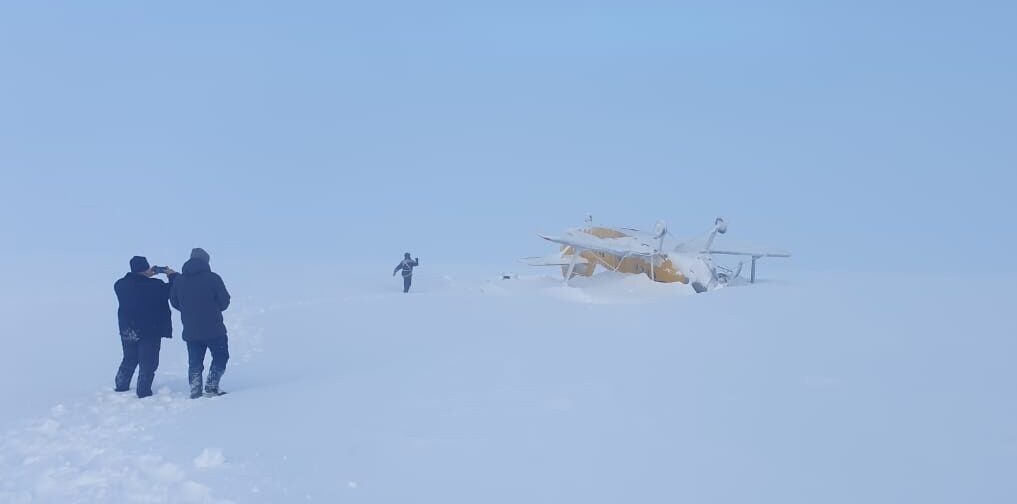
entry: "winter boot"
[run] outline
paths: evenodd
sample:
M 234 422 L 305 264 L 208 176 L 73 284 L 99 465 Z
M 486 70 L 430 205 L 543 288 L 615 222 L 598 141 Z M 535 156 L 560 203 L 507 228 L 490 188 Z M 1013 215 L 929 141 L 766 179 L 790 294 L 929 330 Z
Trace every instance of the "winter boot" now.
M 203 378 L 201 372 L 196 374 L 190 374 L 190 398 L 194 399 L 202 397 L 202 384 Z
M 205 386 L 205 397 L 213 397 L 227 394 L 219 388 L 219 382 L 223 373 L 222 371 L 212 367 L 209 372 L 208 380 Z

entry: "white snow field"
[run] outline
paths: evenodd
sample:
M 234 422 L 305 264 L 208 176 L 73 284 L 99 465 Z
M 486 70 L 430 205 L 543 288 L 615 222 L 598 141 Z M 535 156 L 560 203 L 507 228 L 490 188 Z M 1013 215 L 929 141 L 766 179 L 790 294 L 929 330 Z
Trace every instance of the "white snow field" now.
M 193 400 L 186 398 L 185 353 L 176 316 L 174 338 L 164 343 L 155 396 L 144 400 L 110 390 L 119 355 L 111 272 L 109 278 L 41 279 L 28 292 L 21 281 L 1 291 L 6 333 L 0 364 L 6 397 L 0 418 L 0 502 L 5 503 L 592 503 L 1017 503 L 1017 328 L 1010 280 L 808 273 L 694 296 L 686 286 L 655 284 L 643 277 L 597 276 L 564 286 L 553 271 L 501 281 L 497 269 L 441 267 L 422 263 L 411 295 L 403 295 L 388 266 L 318 270 L 308 267 L 221 270 L 235 298 L 228 315 L 232 359 L 222 384 L 228 396 Z

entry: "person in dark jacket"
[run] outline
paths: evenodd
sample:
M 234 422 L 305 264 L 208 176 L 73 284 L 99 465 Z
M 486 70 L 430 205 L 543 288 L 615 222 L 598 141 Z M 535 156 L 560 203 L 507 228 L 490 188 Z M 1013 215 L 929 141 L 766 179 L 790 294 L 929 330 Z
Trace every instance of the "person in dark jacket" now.
M 404 258 L 396 267 L 393 272 L 393 276 L 402 269 L 402 275 L 404 287 L 404 293 L 408 293 L 412 282 L 413 268 L 419 266 L 419 259 L 415 258 L 411 259 L 411 254 L 408 252 L 404 254 Z
M 128 391 L 136 367 L 138 371 L 136 390 L 138 398 L 151 396 L 155 372 L 158 367 L 162 338 L 172 338 L 171 314 L 168 302 L 171 286 L 179 275 L 169 268 L 165 270 L 169 283 L 153 278 L 156 273 L 145 257 L 135 256 L 130 261 L 130 272 L 115 282 L 114 288 L 118 301 L 118 321 L 123 353 L 123 357 L 115 378 L 115 391 Z
M 230 295 L 221 277 L 209 268 L 210 255 L 201 248 L 196 248 L 191 251 L 190 259 L 182 266 L 182 274 L 173 284 L 170 295 L 170 301 L 173 307 L 180 311 L 183 325 L 183 338 L 187 345 L 189 364 L 189 379 L 192 399 L 201 397 L 205 355 L 207 350 L 212 354 L 212 360 L 204 390 L 206 396 L 217 396 L 225 393 L 218 387 L 229 357 L 227 333 L 222 314 L 230 305 Z

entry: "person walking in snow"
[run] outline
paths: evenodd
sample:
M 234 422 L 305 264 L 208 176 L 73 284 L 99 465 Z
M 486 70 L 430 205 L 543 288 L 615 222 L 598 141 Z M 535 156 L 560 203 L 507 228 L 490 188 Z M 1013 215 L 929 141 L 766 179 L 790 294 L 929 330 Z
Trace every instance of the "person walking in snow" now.
M 411 253 L 407 252 L 404 255 L 404 259 L 397 265 L 393 272 L 393 276 L 402 269 L 402 275 L 404 288 L 403 292 L 408 294 L 412 281 L 413 268 L 419 266 L 419 258 L 411 258 Z
M 230 305 L 230 295 L 221 277 L 210 269 L 210 255 L 199 247 L 191 251 L 190 259 L 182 266 L 182 274 L 173 284 L 170 294 L 170 304 L 180 312 L 183 325 L 183 338 L 187 345 L 189 363 L 188 368 L 191 399 L 202 396 L 204 361 L 207 350 L 211 353 L 212 359 L 204 389 L 204 396 L 216 396 L 224 394 L 219 385 L 229 359 L 227 331 L 222 314 Z
M 162 338 L 172 338 L 171 312 L 168 303 L 171 287 L 179 275 L 170 268 L 159 269 L 168 276 L 168 283 L 155 279 L 156 269 L 151 267 L 145 257 L 135 256 L 130 261 L 130 272 L 114 283 L 114 290 L 118 300 L 118 323 L 122 346 L 123 356 L 115 378 L 114 390 L 119 392 L 128 391 L 136 367 L 138 371 L 136 393 L 139 398 L 151 396 L 154 376 L 159 364 L 159 358 Z

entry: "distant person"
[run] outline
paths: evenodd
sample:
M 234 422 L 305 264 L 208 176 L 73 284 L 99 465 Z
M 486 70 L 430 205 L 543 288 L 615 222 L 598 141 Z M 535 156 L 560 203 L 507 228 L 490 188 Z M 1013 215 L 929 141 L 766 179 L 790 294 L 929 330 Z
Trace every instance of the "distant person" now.
M 170 294 L 170 301 L 173 307 L 180 311 L 183 325 L 183 338 L 187 345 L 189 365 L 188 370 L 191 399 L 202 397 L 204 361 L 207 350 L 211 353 L 212 359 L 204 389 L 204 396 L 216 396 L 225 394 L 219 386 L 229 358 L 227 332 L 222 314 L 230 305 L 230 295 L 221 277 L 210 269 L 210 255 L 201 248 L 194 248 L 189 259 L 182 267 L 182 275 L 174 282 Z
M 402 275 L 404 287 L 403 293 L 408 293 L 412 282 L 413 268 L 419 266 L 419 258 L 411 258 L 411 254 L 408 252 L 404 254 L 404 258 L 396 267 L 393 272 L 393 276 L 402 269 Z
M 158 367 L 162 338 L 172 338 L 171 312 L 168 303 L 171 287 L 179 275 L 170 268 L 152 268 L 145 257 L 135 256 L 130 261 L 130 272 L 115 282 L 114 288 L 118 301 L 118 321 L 123 353 L 123 357 L 115 378 L 115 391 L 121 392 L 128 391 L 134 372 L 138 368 L 136 393 L 139 398 L 151 396 L 155 372 Z M 159 272 L 167 275 L 169 283 L 153 278 Z

